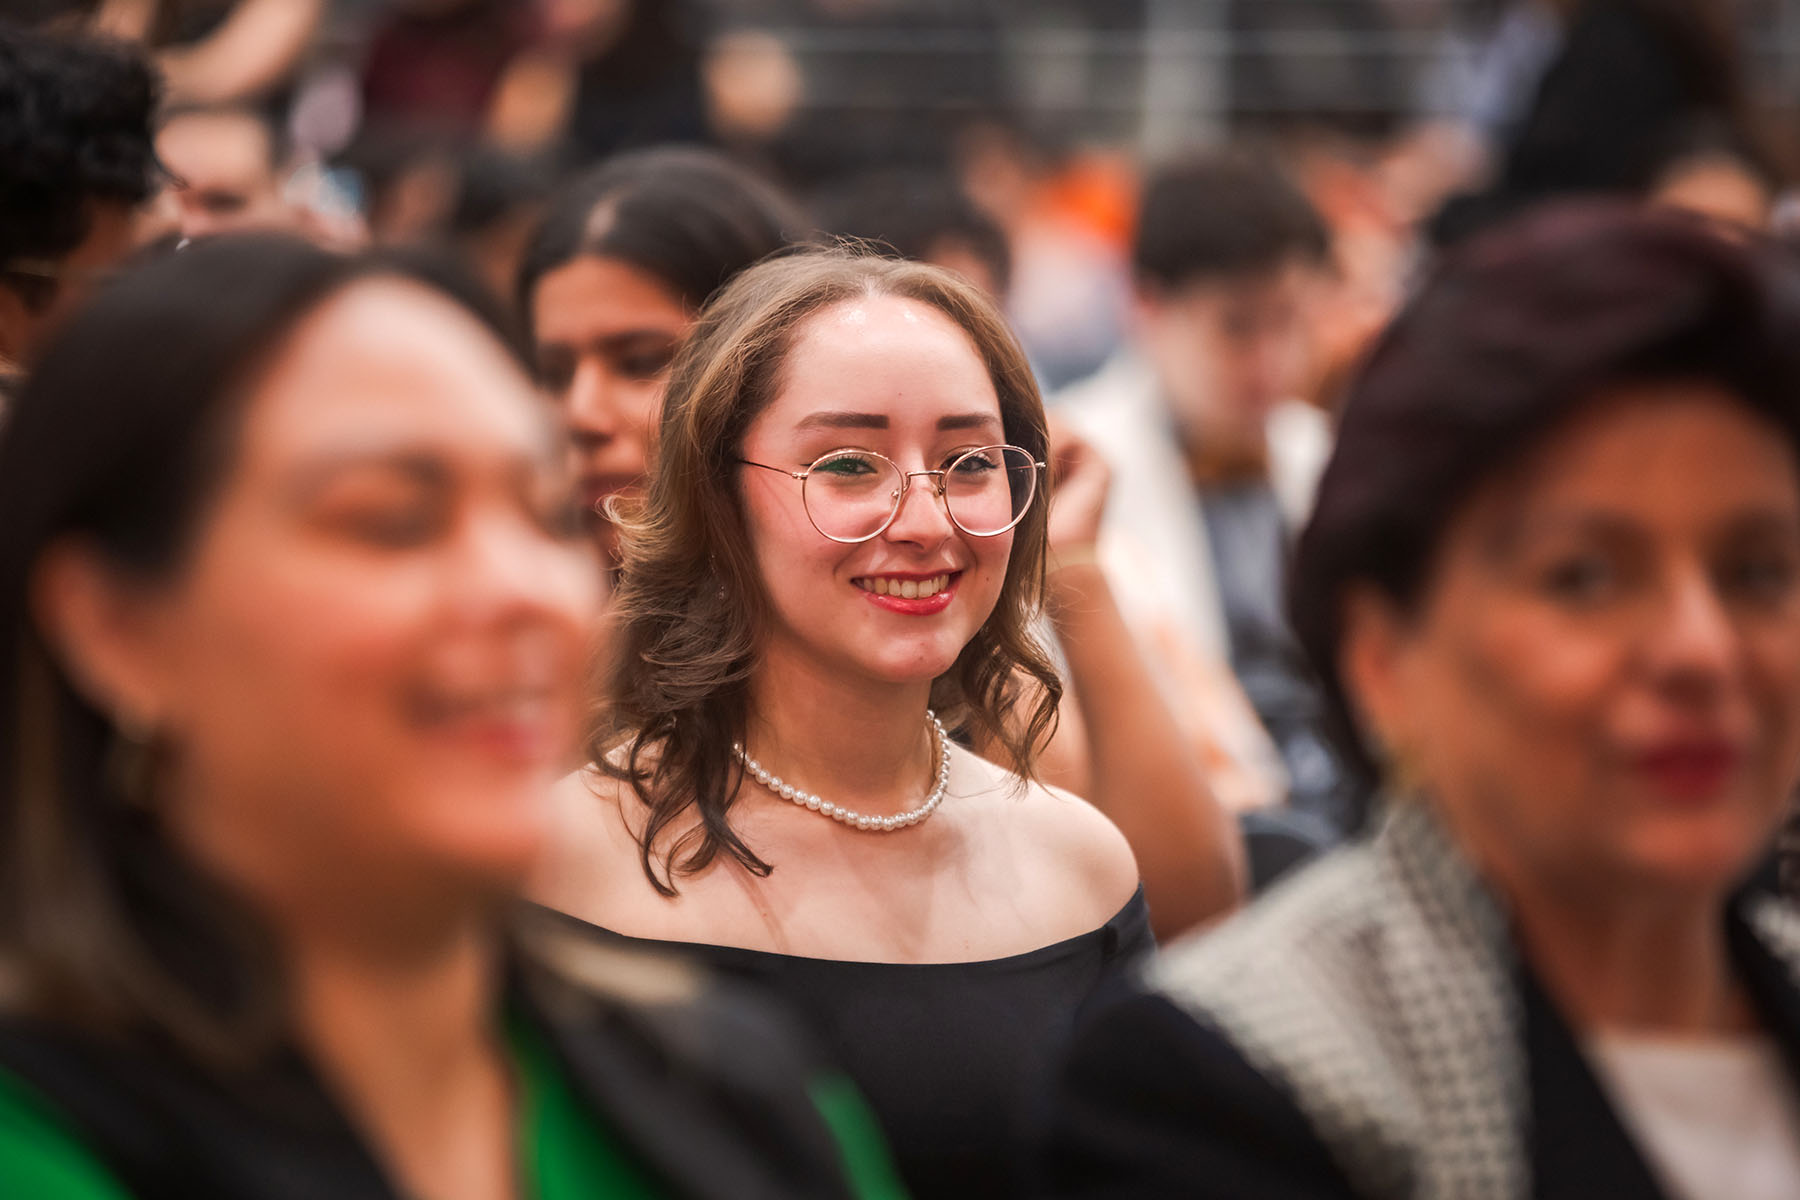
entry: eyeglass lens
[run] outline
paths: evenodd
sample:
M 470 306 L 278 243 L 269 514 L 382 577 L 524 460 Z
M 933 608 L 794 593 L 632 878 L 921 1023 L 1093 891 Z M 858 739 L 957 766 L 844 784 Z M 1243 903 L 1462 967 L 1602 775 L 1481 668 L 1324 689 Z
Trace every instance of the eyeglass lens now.
M 896 465 L 879 455 L 861 451 L 840 451 L 819 460 L 810 468 L 803 491 L 808 516 L 825 536 L 852 542 L 876 535 L 898 510 L 906 479 Z M 968 452 L 947 465 L 943 478 L 943 495 L 952 520 L 965 532 L 977 536 L 992 536 L 1016 524 L 1032 502 L 1036 484 L 1036 466 L 1030 455 L 1017 447 L 993 446 Z

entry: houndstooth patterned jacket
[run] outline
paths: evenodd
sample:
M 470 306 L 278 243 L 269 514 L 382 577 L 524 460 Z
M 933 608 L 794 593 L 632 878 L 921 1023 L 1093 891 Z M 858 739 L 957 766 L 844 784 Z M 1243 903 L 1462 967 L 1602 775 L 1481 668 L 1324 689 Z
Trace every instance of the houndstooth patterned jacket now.
M 1516 982 L 1518 967 L 1503 911 L 1427 809 L 1418 804 L 1397 803 L 1374 840 L 1328 858 L 1230 923 L 1164 955 L 1150 981 L 1163 996 L 1230 1039 L 1248 1061 L 1293 1098 L 1358 1194 L 1372 1197 L 1453 1197 L 1457 1200 L 1511 1200 L 1531 1193 L 1523 1005 Z M 1755 937 L 1792 970 L 1800 966 L 1800 920 L 1787 905 L 1768 899 L 1751 902 L 1746 914 Z

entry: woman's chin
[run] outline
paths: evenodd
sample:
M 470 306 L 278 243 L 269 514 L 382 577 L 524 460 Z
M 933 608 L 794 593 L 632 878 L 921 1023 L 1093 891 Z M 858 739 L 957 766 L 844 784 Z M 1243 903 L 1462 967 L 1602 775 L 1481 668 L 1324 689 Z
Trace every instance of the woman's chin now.
M 1688 894 L 1726 893 L 1738 884 L 1772 849 L 1772 838 L 1739 823 L 1717 822 L 1671 822 L 1640 831 L 1625 849 L 1630 871 L 1652 885 Z
M 929 685 L 950 671 L 957 661 L 956 656 L 938 656 L 872 664 L 867 672 L 872 679 L 892 685 Z

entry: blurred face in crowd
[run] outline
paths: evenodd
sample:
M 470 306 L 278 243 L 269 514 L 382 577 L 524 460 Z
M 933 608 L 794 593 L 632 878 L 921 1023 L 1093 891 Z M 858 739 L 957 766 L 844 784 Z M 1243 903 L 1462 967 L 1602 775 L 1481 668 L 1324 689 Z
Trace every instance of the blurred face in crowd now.
M 638 490 L 648 469 L 650 444 L 672 360 L 693 321 L 693 313 L 666 285 L 646 271 L 613 258 L 582 256 L 544 275 L 532 299 L 532 321 L 536 333 L 540 378 L 558 401 L 571 438 L 578 498 L 591 513 L 610 496 Z M 611 535 L 602 522 L 600 530 L 603 547 L 611 551 Z
M 157 154 L 177 180 L 175 191 L 181 236 L 194 238 L 239 231 L 293 228 L 297 223 L 296 213 L 283 197 L 269 131 L 259 119 L 245 112 L 195 112 L 177 115 L 163 127 L 157 138 Z
M 7 264 L 9 278 L 0 279 L 0 358 L 29 363 L 35 350 L 135 248 L 136 210 L 122 203 L 89 201 L 90 225 L 86 236 L 71 252 L 53 261 Z
M 171 748 L 164 817 L 203 859 L 261 898 L 318 898 L 319 890 L 371 878 L 398 885 L 511 887 L 531 864 L 547 821 L 546 789 L 566 767 L 575 742 L 582 669 L 599 585 L 589 557 L 569 544 L 565 482 L 553 436 L 527 378 L 488 331 L 450 302 L 412 283 L 378 280 L 353 284 L 305 318 L 254 385 L 238 430 L 235 458 L 179 576 L 135 595 L 106 656 L 114 687 Z
M 1513 474 L 1483 487 L 1449 528 L 1419 612 L 1401 617 L 1366 595 L 1349 605 L 1344 672 L 1367 724 L 1448 815 L 1452 827 L 1505 890 L 1545 895 L 1689 893 L 1715 899 L 1751 864 L 1786 812 L 1800 771 L 1800 478 L 1785 436 L 1713 385 L 1623 385 L 1596 399 Z
M 1296 260 L 1266 272 L 1243 276 L 1196 280 L 1171 290 L 1139 295 L 1140 344 L 1186 437 L 1198 444 L 1233 451 L 1262 446 L 1267 418 L 1276 404 L 1296 397 L 1307 372 L 1309 302 L 1318 278 L 1316 268 Z
M 1014 533 L 974 538 L 953 525 L 929 477 L 914 478 L 891 525 L 868 541 L 845 545 L 822 536 L 809 519 L 799 482 L 773 471 L 739 467 L 749 535 L 759 561 L 774 623 L 765 636 L 765 658 L 783 657 L 826 679 L 857 678 L 876 684 L 927 683 L 948 670 L 994 609 L 1004 581 Z M 835 305 L 809 317 L 799 329 L 782 371 L 782 390 L 745 432 L 742 458 L 796 472 L 835 449 L 875 450 L 907 472 L 943 468 L 963 450 L 1006 442 L 996 390 L 968 334 L 936 308 L 914 300 L 880 296 Z

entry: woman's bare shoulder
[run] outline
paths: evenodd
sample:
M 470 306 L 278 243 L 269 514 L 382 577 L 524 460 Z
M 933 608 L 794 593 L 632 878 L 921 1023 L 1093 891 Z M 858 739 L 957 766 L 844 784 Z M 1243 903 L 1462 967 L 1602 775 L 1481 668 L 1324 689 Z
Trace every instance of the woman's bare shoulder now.
M 1063 887 L 1072 881 L 1100 923 L 1117 913 L 1137 891 L 1140 879 L 1136 858 L 1125 838 L 1111 819 L 1089 802 L 1065 790 L 1023 778 L 1008 769 L 969 753 L 971 776 L 982 783 L 970 798 L 980 801 L 985 817 L 1005 823 L 1007 841 L 1054 869 Z
M 609 907 L 609 899 L 634 883 L 648 888 L 641 874 L 638 845 L 625 817 L 626 786 L 619 780 L 589 765 L 568 774 L 551 789 L 551 819 L 544 849 L 527 889 L 536 902 L 591 920 L 593 911 Z

